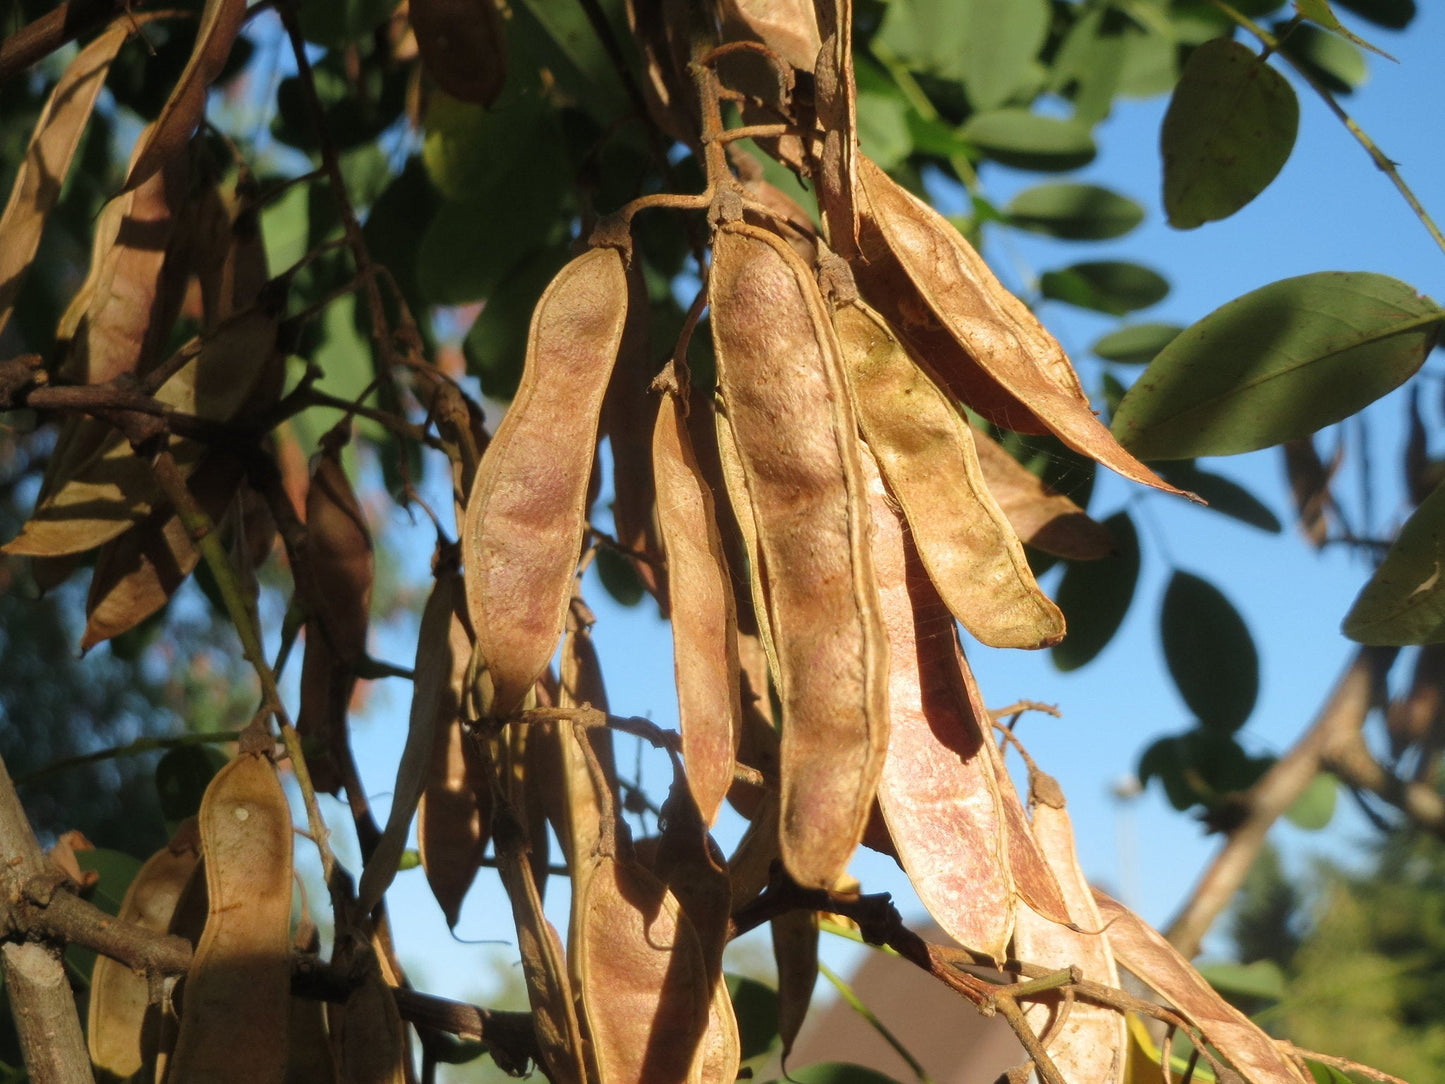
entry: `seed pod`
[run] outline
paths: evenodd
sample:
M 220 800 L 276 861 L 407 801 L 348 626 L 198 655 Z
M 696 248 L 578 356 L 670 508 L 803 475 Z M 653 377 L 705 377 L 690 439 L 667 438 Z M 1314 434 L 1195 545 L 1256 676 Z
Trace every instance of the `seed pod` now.
M 489 106 L 495 102 L 505 83 L 507 54 L 503 21 L 494 0 L 410 0 L 408 11 L 422 62 L 427 71 L 442 89 L 461 101 Z
M 838 345 L 812 274 L 790 247 L 772 235 L 740 222 L 717 230 L 708 291 L 725 430 L 735 443 L 745 491 L 730 483 L 730 496 L 741 521 L 750 505 L 757 532 L 760 576 L 775 650 L 783 720 L 781 754 L 781 834 L 783 859 L 793 877 L 805 886 L 829 888 L 842 873 L 862 833 L 873 799 L 887 741 L 887 652 L 868 547 L 868 514 L 851 409 Z
M 688 781 L 704 820 L 711 825 L 732 782 L 736 751 L 741 729 L 736 623 L 733 588 L 714 511 L 714 500 L 693 453 L 685 419 L 685 404 L 677 394 L 666 394 L 659 411 L 653 437 L 653 467 L 657 488 L 659 521 L 668 567 L 669 582 L 686 604 L 673 611 L 672 620 L 680 726 Z
M 448 566 L 447 557 L 441 557 L 434 586 L 422 615 L 418 639 L 411 709 L 407 737 L 399 765 L 387 823 L 362 873 L 357 892 L 357 913 L 370 914 L 395 876 L 416 807 L 421 797 L 439 736 L 459 719 L 464 681 L 472 647 L 459 613 L 464 603 L 464 588 L 453 556 Z
M 660 879 L 635 862 L 604 854 L 588 882 L 579 918 L 581 925 L 579 941 L 582 996 L 601 1084 L 620 1084 L 694 1080 L 696 1068 L 702 1064 L 714 985 L 707 980 L 707 968 L 697 936 L 672 893 Z
M 373 966 L 343 1004 L 334 1007 L 330 1014 L 333 1054 L 341 1084 L 407 1084 L 407 1067 L 406 1031 L 390 987 L 378 967 Z
M 339 1084 L 327 1028 L 327 1003 L 292 993 L 290 1000 L 288 1022 L 288 1046 L 285 1084 Z M 314 955 L 319 951 L 319 937 L 316 926 L 303 917 L 292 942 L 298 951 Z
M 1072 560 L 1091 560 L 1103 558 L 1113 551 L 1114 541 L 1108 530 L 1085 514 L 1082 508 L 1069 498 L 1052 490 L 1036 475 L 1026 468 L 986 433 L 975 429 L 973 433 L 975 447 L 985 483 L 1020 540 L 1046 553 Z
M 857 101 L 852 52 L 852 0 L 819 0 L 816 4 L 822 41 L 817 60 L 815 96 L 818 122 L 823 130 L 820 168 L 816 174 L 820 205 L 828 230 L 831 248 L 846 260 L 858 255 L 859 215 L 856 173 L 858 168 Z
M 1030 788 L 1033 801 L 1032 832 L 1058 880 L 1066 899 L 1069 916 L 1079 930 L 1071 930 L 1024 907 L 1018 913 L 1014 935 L 1015 958 L 1050 968 L 1079 967 L 1084 979 L 1117 988 L 1120 980 L 1088 882 L 1079 866 L 1071 823 L 1057 782 L 1044 776 Z M 1120 1084 L 1125 1064 L 1126 1032 L 1124 1013 L 1077 999 L 1067 1000 L 1056 993 L 1025 1007 L 1025 1017 L 1038 1034 L 1051 1036 L 1046 1049 L 1061 1075 L 1072 1084 Z
M 469 612 L 487 674 L 486 714 L 501 718 L 516 711 L 553 654 L 563 626 L 585 522 L 588 483 L 591 479 L 601 406 L 621 342 L 627 315 L 626 273 L 622 254 L 613 248 L 594 248 L 571 261 L 550 284 L 533 313 L 524 372 L 518 392 L 483 459 L 468 501 L 462 539 Z
M 289 807 L 274 767 L 264 755 L 243 752 L 222 769 L 208 786 L 198 815 L 210 910 L 185 986 L 179 1035 L 168 1078 L 177 1081 L 281 1082 L 284 1078 L 290 977 L 290 929 L 292 862 L 292 827 Z
M 928 911 L 950 937 L 970 948 L 1002 961 L 1013 922 L 1014 887 L 1006 850 L 998 787 L 984 746 L 991 740 L 957 683 L 954 624 L 896 514 L 870 456 L 863 459 L 872 510 L 874 566 L 878 577 L 880 606 L 889 639 L 891 729 L 878 799 L 900 860 Z
M 989 646 L 1039 648 L 1057 642 L 1065 633 L 1062 613 L 1038 588 L 1016 535 L 985 485 L 970 426 L 904 348 L 879 316 L 859 300 L 839 305 L 832 313 L 850 378 L 860 426 L 890 490 L 906 514 L 914 546 L 949 611 L 978 639 Z
M 778 1026 L 784 1064 L 805 1021 L 818 975 L 818 943 L 819 937 L 818 914 L 799 910 L 780 915 L 771 921 L 771 938 L 778 975 Z
M 1001 285 L 974 250 L 946 219 L 891 180 L 882 169 L 860 154 L 858 176 L 867 201 L 862 247 L 867 261 L 880 263 L 884 275 L 894 268 L 894 284 L 899 286 L 897 270 L 922 304 L 921 323 L 936 322 L 962 349 L 943 356 L 929 354 L 945 380 L 973 407 L 970 389 L 982 390 L 990 384 L 1004 393 L 1003 416 L 1009 417 L 1008 399 L 1016 402 L 1066 444 L 1130 479 L 1174 493 L 1179 493 L 1123 449 L 1093 413 L 1069 361 L 1056 342 L 1022 303 Z
M 154 1047 L 159 1022 L 149 1004 L 148 982 L 145 976 L 108 956 L 98 956 L 91 974 L 87 1034 L 90 1056 L 95 1067 L 122 1079 L 138 1072 L 147 1060 L 147 1046 Z M 131 923 L 157 933 L 166 932 L 178 900 L 199 860 L 199 840 L 194 819 L 184 821 L 171 842 L 149 858 L 129 885 L 117 916 L 118 922 Z
M 418 849 L 428 883 L 451 929 L 456 926 L 462 904 L 486 850 L 491 816 L 491 792 L 472 739 L 463 732 L 459 718 L 454 718 L 438 733 L 427 783 L 418 807 Z

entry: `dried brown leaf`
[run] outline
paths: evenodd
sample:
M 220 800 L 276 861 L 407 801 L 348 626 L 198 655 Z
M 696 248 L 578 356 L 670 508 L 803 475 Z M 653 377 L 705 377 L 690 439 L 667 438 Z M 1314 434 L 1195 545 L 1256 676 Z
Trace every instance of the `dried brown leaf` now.
M 688 781 L 704 819 L 711 825 L 733 780 L 736 749 L 742 732 L 734 591 L 715 514 L 715 501 L 694 455 L 685 418 L 686 404 L 675 394 L 664 395 L 653 434 L 652 455 L 657 488 L 659 522 L 668 565 L 669 584 L 686 603 L 673 611 L 672 620 L 680 727 Z
M 891 722 L 888 751 L 877 796 L 900 861 L 928 911 L 951 938 L 996 960 L 1002 960 L 1013 923 L 1014 891 L 999 804 L 999 790 L 985 749 L 987 720 L 977 718 L 957 680 L 955 625 L 908 538 L 870 456 L 864 459 L 872 514 L 874 567 L 878 577 L 880 605 L 889 640 Z
M 199 819 L 209 905 L 208 916 L 185 985 L 179 1037 L 169 1070 L 169 1080 L 261 1083 L 284 1080 L 290 983 L 290 928 L 292 865 L 292 827 L 289 806 L 273 765 L 264 755 L 242 752 L 213 778 L 203 798 Z
M 1126 907 L 1096 889 L 1093 893 L 1101 917 L 1107 925 L 1106 935 L 1117 962 L 1166 999 L 1251 1084 L 1306 1084 L 1306 1077 L 1270 1037 L 1234 1007 L 1228 1004 L 1167 940 Z
M 1064 616 L 1037 586 L 1016 534 L 986 486 L 970 426 L 872 308 L 857 300 L 839 305 L 833 313 L 863 433 L 892 494 L 907 517 L 912 542 L 947 608 L 980 642 L 997 647 L 1039 648 L 1058 642 L 1064 634 Z
M 507 57 L 504 23 L 494 0 L 410 0 L 408 12 L 424 68 L 444 91 L 461 101 L 490 106 L 502 91 L 506 79 Z
M 533 313 L 523 378 L 517 394 L 483 458 L 468 503 L 462 538 L 470 618 L 487 671 L 486 714 L 500 718 L 516 711 L 553 654 L 563 626 L 583 532 L 601 406 L 620 347 L 627 316 L 627 275 L 622 254 L 613 248 L 594 248 L 571 261 L 552 281 Z
M 716 231 L 709 294 L 724 429 L 735 444 L 744 490 L 729 481 L 731 501 L 741 521 L 752 515 L 757 532 L 759 560 L 752 571 L 762 579 L 782 705 L 782 855 L 791 874 L 803 885 L 828 888 L 842 874 L 864 828 L 877 784 L 887 740 L 887 652 L 868 547 L 868 512 L 840 350 L 812 275 L 793 250 L 775 236 L 739 222 Z

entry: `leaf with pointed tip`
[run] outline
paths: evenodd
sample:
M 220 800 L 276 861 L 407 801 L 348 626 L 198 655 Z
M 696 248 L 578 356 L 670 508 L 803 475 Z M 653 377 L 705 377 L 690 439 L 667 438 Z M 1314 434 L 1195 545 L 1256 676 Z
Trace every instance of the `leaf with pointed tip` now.
M 1362 590 L 1344 620 L 1343 631 L 1351 639 L 1371 645 L 1401 645 L 1445 642 L 1445 580 L 1442 576 L 1442 563 L 1445 559 L 1445 485 L 1440 486 L 1420 505 L 1405 523 L 1379 568 Z
M 1044 272 L 1040 280 L 1040 288 L 1044 297 L 1065 302 L 1083 308 L 1119 315 L 1152 306 L 1168 294 L 1169 282 L 1156 272 L 1140 265 L 1124 261 L 1092 261 L 1078 263 L 1057 271 Z
M 1204 725 L 1231 732 L 1243 724 L 1253 709 L 1258 695 L 1259 679 L 1258 656 L 1247 626 L 1231 602 L 1212 583 L 1192 574 L 1176 570 L 1166 590 L 1161 611 L 1161 638 L 1170 673 L 1186 703 Z
M 1008 221 L 1019 228 L 1066 240 L 1102 240 L 1123 236 L 1139 225 L 1144 215 L 1143 208 L 1133 200 L 1101 186 L 1072 182 L 1039 185 L 1025 190 L 1013 198 L 1004 210 Z
M 1021 107 L 1010 107 L 974 114 L 958 132 L 965 140 L 994 160 L 1014 168 L 1044 171 L 1066 171 L 1081 167 L 1094 159 L 1097 149 L 1089 126 L 1081 121 L 1042 115 Z
M 1122 327 L 1098 339 L 1091 348 L 1092 353 L 1105 360 L 1119 364 L 1148 364 L 1165 347 L 1169 345 L 1184 329 L 1175 324 L 1146 322 Z
M 1243 486 L 1224 476 L 1199 469 L 1191 459 L 1161 463 L 1157 468 L 1160 475 L 1173 484 L 1202 498 L 1209 509 L 1271 533 L 1280 533 L 1283 527 L 1277 516 L 1262 502 Z
M 1163 349 L 1122 400 L 1111 427 L 1123 445 L 1144 460 L 1241 453 L 1299 438 L 1354 414 L 1413 375 L 1436 342 L 1445 310 L 1401 281 L 1369 272 L 1322 272 L 1277 281 L 1231 301 L 1188 328 Z
M 1324 28 L 1337 34 L 1360 47 L 1392 61 L 1396 58 L 1357 35 L 1343 25 L 1333 11 L 1328 0 L 1294 0 L 1294 8 L 1299 15 Z

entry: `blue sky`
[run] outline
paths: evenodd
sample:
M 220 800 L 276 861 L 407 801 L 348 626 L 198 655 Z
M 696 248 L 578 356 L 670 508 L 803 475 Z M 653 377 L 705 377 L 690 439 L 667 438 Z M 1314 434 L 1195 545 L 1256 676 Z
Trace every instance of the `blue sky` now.
M 1111 796 L 1111 786 L 1132 772 L 1139 753 L 1155 736 L 1188 728 L 1192 719 L 1169 680 L 1158 642 L 1157 609 L 1168 575 L 1177 568 L 1211 578 L 1243 613 L 1261 653 L 1261 695 L 1242 737 L 1250 752 L 1281 752 L 1304 729 L 1351 651 L 1338 626 L 1369 570 L 1360 559 L 1337 548 L 1315 555 L 1295 535 L 1279 452 L 1269 451 L 1207 464 L 1250 487 L 1288 526 L 1278 537 L 1101 474 L 1090 510 L 1101 518 L 1126 505 L 1136 518 L 1144 551 L 1143 573 L 1127 623 L 1108 649 L 1083 671 L 1060 675 L 1045 654 L 970 649 L 986 700 L 997 707 L 1024 698 L 1058 704 L 1063 718 L 1026 717 L 1020 733 L 1041 765 L 1059 778 L 1070 801 L 1085 871 L 1156 924 L 1166 923 L 1217 846 L 1194 821 L 1170 809 L 1154 787 L 1126 805 Z M 1098 182 L 1134 197 L 1149 211 L 1144 225 L 1122 240 L 1087 246 L 1012 233 L 990 236 L 986 253 L 1006 281 L 1027 296 L 1037 273 L 1086 258 L 1130 259 L 1164 272 L 1174 288 L 1166 300 L 1135 318 L 1189 324 L 1233 297 L 1279 278 L 1321 270 L 1368 270 L 1392 275 L 1441 300 L 1445 257 L 1345 129 L 1306 88 L 1294 79 L 1302 105 L 1298 146 L 1283 172 L 1263 195 L 1231 219 L 1185 233 L 1163 223 L 1157 141 L 1165 100 L 1121 103 L 1098 131 L 1099 158 L 1070 178 Z M 1445 216 L 1445 72 L 1439 64 L 1437 43 L 1445 39 L 1445 11 L 1425 3 L 1410 32 L 1401 35 L 1361 28 L 1401 63 L 1370 57 L 1370 81 L 1344 104 L 1399 166 L 1427 208 Z M 588 593 L 600 618 L 596 631 L 614 710 L 676 725 L 668 631 L 650 604 L 624 611 L 611 604 L 593 578 Z M 482 950 L 452 941 L 418 871 L 400 875 L 390 895 L 403 957 L 416 964 L 418 985 L 438 993 L 471 999 L 483 991 Z M 383 814 L 402 737 L 406 689 L 382 682 L 359 738 L 364 771 Z M 1367 412 L 1381 488 L 1373 495 L 1374 530 L 1386 532 L 1405 514 L 1402 496 L 1385 485 L 1404 438 L 1398 394 Z M 1312 853 L 1347 859 L 1367 831 L 1347 799 L 1327 832 L 1311 835 L 1281 825 L 1274 835 L 1298 870 Z M 1039 313 L 1077 361 L 1092 392 L 1100 374 L 1087 360 L 1087 347 L 1115 322 L 1048 301 Z M 484 870 L 457 931 L 460 937 L 512 939 L 508 907 Z M 905 880 L 891 862 L 866 852 L 854 867 L 866 890 L 892 890 L 909 918 L 920 917 Z M 996 206 L 1043 178 L 986 166 L 982 189 Z M 665 760 L 647 751 L 645 777 L 665 792 Z M 828 949 L 833 967 L 846 971 L 857 950 L 840 943 Z M 381 653 L 404 662 L 411 644 L 388 637 Z M 548 909 L 565 916 L 565 885 L 553 881 Z M 1344 492 L 1353 500 L 1360 489 L 1350 462 Z M 718 831 L 725 848 L 737 838 L 734 822 Z M 630 742 L 618 744 L 623 769 L 633 762 Z M 1439 381 L 1430 377 L 1425 398 L 1438 401 Z M 418 534 L 415 553 L 431 548 Z

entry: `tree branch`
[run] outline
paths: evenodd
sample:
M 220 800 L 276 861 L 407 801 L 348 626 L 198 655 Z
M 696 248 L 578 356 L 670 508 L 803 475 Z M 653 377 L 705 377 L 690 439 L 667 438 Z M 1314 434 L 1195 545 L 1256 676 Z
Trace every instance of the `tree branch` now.
M 1400 811 L 1417 827 L 1445 840 L 1445 798 L 1434 788 L 1422 782 L 1403 779 L 1386 769 L 1371 752 L 1360 734 L 1354 733 L 1326 752 L 1322 764 L 1349 785 L 1374 794 Z
M 1262 846 L 1269 828 L 1284 814 L 1326 764 L 1331 752 L 1356 739 L 1397 649 L 1360 648 L 1303 737 L 1242 798 L 1243 818 L 1228 834 L 1225 842 L 1165 934 L 1185 957 L 1197 955 L 1204 936 L 1235 895 Z

